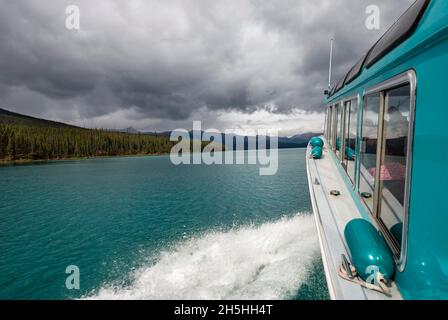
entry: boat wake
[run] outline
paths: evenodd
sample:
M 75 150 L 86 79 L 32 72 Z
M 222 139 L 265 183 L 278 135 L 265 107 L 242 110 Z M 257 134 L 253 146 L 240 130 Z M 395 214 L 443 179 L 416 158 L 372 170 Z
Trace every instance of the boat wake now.
M 127 287 L 108 285 L 101 288 L 93 295 L 89 295 L 86 299 L 263 299 L 286 299 L 295 297 L 301 284 L 306 280 L 314 261 L 319 254 L 319 249 L 312 215 L 299 214 L 293 217 L 286 218 L 256 226 L 244 227 L 224 232 L 212 232 L 181 242 L 168 251 L 160 253 L 155 263 L 139 269 L 133 273 L 133 283 Z

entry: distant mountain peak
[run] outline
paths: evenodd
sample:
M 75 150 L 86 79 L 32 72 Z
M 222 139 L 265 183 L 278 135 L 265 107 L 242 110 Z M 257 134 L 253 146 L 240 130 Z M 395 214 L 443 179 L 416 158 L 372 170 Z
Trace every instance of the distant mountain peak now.
M 128 133 L 134 133 L 132 134 L 140 133 L 140 131 L 131 126 L 132 127 L 128 127 L 124 129 L 123 128 L 123 132 Z

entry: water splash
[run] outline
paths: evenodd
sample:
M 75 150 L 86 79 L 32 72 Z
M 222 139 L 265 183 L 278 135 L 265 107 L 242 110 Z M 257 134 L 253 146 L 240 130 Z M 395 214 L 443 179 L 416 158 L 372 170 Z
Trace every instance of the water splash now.
M 90 299 L 287 299 L 295 296 L 300 285 L 305 281 L 314 261 L 319 254 L 317 237 L 312 216 L 305 214 L 299 214 L 294 217 L 286 218 L 256 226 L 243 227 L 225 232 L 212 232 L 186 240 L 168 251 L 161 252 L 156 262 L 134 272 L 132 283 L 128 288 L 106 285 L 93 294 L 85 298 Z

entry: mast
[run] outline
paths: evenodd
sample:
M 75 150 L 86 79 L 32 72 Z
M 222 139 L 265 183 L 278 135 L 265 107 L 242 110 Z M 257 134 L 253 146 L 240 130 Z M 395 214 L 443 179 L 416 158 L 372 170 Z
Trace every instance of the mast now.
M 335 39 L 331 38 L 330 43 L 330 51 L 329 68 L 328 85 L 328 91 L 332 90 L 331 89 L 331 84 L 332 70 L 332 66 L 333 50 L 334 40 Z

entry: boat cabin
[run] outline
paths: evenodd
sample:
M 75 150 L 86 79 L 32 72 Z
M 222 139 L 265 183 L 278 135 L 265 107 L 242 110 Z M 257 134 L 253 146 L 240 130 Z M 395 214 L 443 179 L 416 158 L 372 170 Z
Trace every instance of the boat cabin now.
M 417 0 L 400 18 L 347 73 L 333 87 L 325 98 L 326 113 L 323 138 L 324 143 L 323 154 L 320 159 L 307 158 L 311 197 L 320 239 L 324 265 L 331 297 L 335 299 L 448 299 L 448 217 L 445 201 L 446 193 L 444 189 L 448 180 L 448 122 L 447 90 L 445 85 L 448 74 L 448 1 L 438 0 Z M 350 221 L 358 218 L 368 220 L 377 230 L 386 243 L 394 262 L 395 271 L 390 288 L 390 294 L 371 293 L 368 288 L 356 288 L 337 275 L 342 253 L 349 259 L 353 259 L 344 231 Z M 335 196 L 330 193 L 336 189 L 341 195 Z

